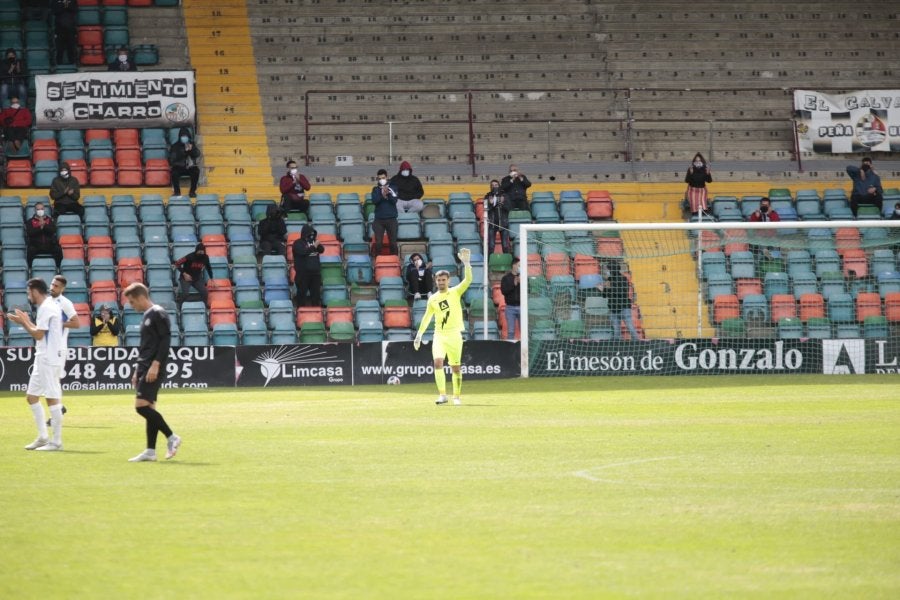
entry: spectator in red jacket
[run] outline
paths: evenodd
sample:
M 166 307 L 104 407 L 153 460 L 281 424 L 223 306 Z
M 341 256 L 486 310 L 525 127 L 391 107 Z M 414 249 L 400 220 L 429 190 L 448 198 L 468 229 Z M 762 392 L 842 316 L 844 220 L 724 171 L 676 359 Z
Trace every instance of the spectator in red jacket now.
M 282 196 L 282 201 L 281 208 L 286 212 L 290 212 L 294 211 L 309 214 L 309 202 L 305 197 L 305 193 L 310 190 L 311 186 L 307 178 L 303 175 L 299 173 L 296 162 L 292 160 L 286 163 L 287 173 L 281 177 L 279 185 Z
M 6 140 L 11 142 L 15 151 L 19 151 L 23 143 L 27 137 L 32 123 L 32 114 L 28 108 L 20 104 L 18 96 L 11 97 L 10 107 L 0 112 L 0 124 L 3 128 L 3 132 Z
M 46 213 L 43 203 L 38 202 L 35 206 L 35 212 L 31 219 L 25 222 L 27 242 L 27 260 L 30 267 L 36 255 L 52 255 L 59 270 L 62 258 L 62 250 L 57 238 L 55 225 L 52 219 Z

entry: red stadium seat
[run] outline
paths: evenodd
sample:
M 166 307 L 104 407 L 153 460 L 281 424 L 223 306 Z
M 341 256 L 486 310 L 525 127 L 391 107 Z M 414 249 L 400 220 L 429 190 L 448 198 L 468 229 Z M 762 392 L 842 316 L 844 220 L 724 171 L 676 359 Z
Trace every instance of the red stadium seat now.
M 736 295 L 730 294 L 716 296 L 714 300 L 714 320 L 717 325 L 728 319 L 741 317 L 739 300 Z
M 112 240 L 109 236 L 91 236 L 88 240 L 88 245 L 87 260 L 89 262 L 96 258 L 114 258 L 114 246 Z
M 329 256 L 342 256 L 342 248 L 340 240 L 338 240 L 336 236 L 332 234 L 318 234 L 317 239 L 318 243 L 322 244 L 325 249 L 322 255 Z
M 7 163 L 6 183 L 7 187 L 15 188 L 22 187 L 32 187 L 33 183 L 32 164 L 30 160 L 26 159 L 12 159 Z
M 35 163 L 42 160 L 49 160 L 58 161 L 58 146 L 55 139 L 37 139 L 32 144 L 32 155 L 31 159 Z
M 296 324 L 299 329 L 305 322 L 311 322 L 324 323 L 323 312 L 321 307 L 301 307 L 297 309 L 296 316 Z
M 900 322 L 900 292 L 893 292 L 887 294 L 885 298 L 885 316 L 889 322 L 894 323 Z
M 842 257 L 847 250 L 860 249 L 860 233 L 858 229 L 852 228 L 840 228 L 835 231 L 835 245 L 838 252 Z
M 866 253 L 863 249 L 845 249 L 842 255 L 843 261 L 843 272 L 845 277 L 850 277 L 850 273 L 853 272 L 856 278 L 862 278 L 868 276 L 868 262 Z
M 237 324 L 236 308 L 231 297 L 226 300 L 218 299 L 214 300 L 210 299 L 210 327 L 214 327 L 216 324 L 223 323 Z
M 882 316 L 880 295 L 876 292 L 859 292 L 856 298 L 856 309 L 857 321 L 862 322 L 868 317 L 873 316 Z
M 91 284 L 90 291 L 90 299 L 92 307 L 96 307 L 100 304 L 108 304 L 119 305 L 116 287 L 116 282 L 111 281 L 98 281 Z
M 112 158 L 96 158 L 91 161 L 90 166 L 89 181 L 91 186 L 112 186 L 116 184 L 116 172 L 114 162 Z
M 571 275 L 571 270 L 568 255 L 563 253 L 550 253 L 545 257 L 544 270 L 545 277 L 549 280 L 553 277 L 559 275 Z
M 77 259 L 84 260 L 85 252 L 85 244 L 82 235 L 63 235 L 58 238 L 63 251 L 63 258 L 70 259 Z
M 740 278 L 735 281 L 735 288 L 737 297 L 742 301 L 747 295 L 756 294 L 762 294 L 763 290 L 762 281 L 757 278 Z
M 201 237 L 208 256 L 218 256 L 227 257 L 228 253 L 228 246 L 224 235 L 220 234 L 208 234 Z
M 103 43 L 103 30 L 102 26 L 96 25 L 84 25 L 78 26 L 77 35 L 77 42 L 79 46 L 97 47 L 96 46 L 102 47 Z
M 213 279 L 208 281 L 207 285 L 208 297 L 208 302 L 211 307 L 213 302 L 226 303 L 234 307 L 232 283 L 229 279 Z
M 111 131 L 108 129 L 87 129 L 84 133 L 84 139 L 85 145 L 89 145 L 90 141 L 96 139 L 111 139 L 112 137 Z
M 117 266 L 117 282 L 120 288 L 125 288 L 132 283 L 145 283 L 144 277 L 143 264 L 141 258 L 137 257 L 124 257 L 119 259 Z
M 119 186 L 141 186 L 143 183 L 143 169 L 141 163 L 141 159 L 140 152 L 135 150 L 126 150 L 122 151 L 116 150 L 117 176 L 117 181 Z
M 326 309 L 326 327 L 329 329 L 334 322 L 353 322 L 353 311 L 352 307 L 331 307 Z
M 778 323 L 783 318 L 795 318 L 797 314 L 796 300 L 792 294 L 777 294 L 772 296 L 771 303 L 771 318 L 774 323 Z
M 113 130 L 113 140 L 116 150 L 136 150 L 140 151 L 141 147 L 139 133 L 139 129 L 125 128 Z
M 822 294 L 814 293 L 816 294 L 803 294 L 800 298 L 800 309 L 799 316 L 801 321 L 805 323 L 811 318 L 825 318 L 825 306 Z
M 148 159 L 145 164 L 145 186 L 167 186 L 171 185 L 171 175 L 170 166 L 167 159 L 160 158 L 158 159 Z
M 386 306 L 383 311 L 383 322 L 385 328 L 411 328 L 411 318 L 409 308 L 405 306 Z
M 599 262 L 593 257 L 588 255 L 576 254 L 574 261 L 574 276 L 577 281 L 581 276 L 589 274 L 600 274 Z
M 79 60 L 82 65 L 87 66 L 98 66 L 106 64 L 106 57 L 102 44 L 92 44 L 94 45 L 81 46 Z
M 620 237 L 602 237 L 597 240 L 596 249 L 597 247 L 597 254 L 602 257 L 620 257 L 624 255 L 624 245 Z
M 375 256 L 374 276 L 377 284 L 384 277 L 401 277 L 401 268 L 399 256 L 392 255 Z
M 86 186 L 89 180 L 86 162 L 82 159 L 68 159 L 68 163 L 70 167 L 70 174 L 77 179 L 82 186 Z
M 610 220 L 613 218 L 614 210 L 613 203 L 610 198 L 594 198 L 588 197 L 586 204 L 586 211 L 589 219 L 594 220 Z

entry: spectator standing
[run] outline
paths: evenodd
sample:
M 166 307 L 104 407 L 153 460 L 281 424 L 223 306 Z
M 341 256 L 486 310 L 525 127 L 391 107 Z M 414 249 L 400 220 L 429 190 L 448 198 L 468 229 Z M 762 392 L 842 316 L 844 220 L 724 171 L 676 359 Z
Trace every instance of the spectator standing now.
M 413 300 L 430 297 L 433 290 L 433 276 L 431 266 L 425 263 L 424 259 L 420 253 L 413 253 L 410 257 L 410 261 L 406 268 L 405 277 L 408 293 L 408 297 Z
M 77 59 L 77 42 L 78 8 L 77 0 L 53 0 L 52 7 L 54 18 L 54 28 L 56 39 L 56 64 L 74 64 Z
M 402 161 L 399 172 L 391 178 L 390 183 L 391 188 L 396 192 L 398 199 L 396 204 L 398 212 L 406 212 L 421 213 L 424 208 L 424 204 L 422 200 L 424 194 L 424 190 L 420 180 L 416 176 L 412 174 L 412 166 L 408 161 Z
M 267 208 L 266 218 L 259 222 L 257 231 L 259 238 L 259 251 L 261 255 L 279 255 L 284 256 L 286 251 L 285 241 L 287 233 L 287 227 L 281 211 L 276 206 L 272 205 Z
M 309 202 L 305 197 L 305 193 L 311 189 L 311 185 L 307 178 L 299 172 L 296 162 L 292 160 L 286 163 L 287 173 L 281 177 L 279 184 L 281 195 L 282 209 L 286 212 L 300 212 L 309 215 Z
M 59 175 L 53 179 L 49 192 L 50 197 L 54 201 L 53 208 L 53 215 L 55 220 L 62 214 L 76 214 L 83 222 L 84 214 L 84 207 L 79 203 L 80 195 L 80 183 L 75 177 L 71 176 L 70 165 L 64 161 L 60 167 Z
M 486 212 L 488 220 L 488 252 L 493 254 L 495 246 L 496 235 L 499 231 L 501 238 L 502 253 L 510 253 L 509 218 L 509 203 L 506 195 L 500 192 L 500 183 L 496 180 L 491 180 L 491 188 L 484 198 L 486 206 Z
M 183 302 L 192 287 L 200 294 L 204 303 L 207 301 L 208 296 L 207 285 L 203 275 L 205 270 L 211 280 L 213 276 L 213 271 L 203 243 L 198 243 L 194 251 L 179 259 L 175 263 L 176 269 L 180 272 L 179 279 L 180 291 Z
M 325 249 L 322 244 L 317 243 L 317 232 L 310 224 L 303 224 L 299 238 L 293 242 L 292 248 L 295 273 L 295 283 L 297 290 L 297 306 L 321 306 L 321 288 L 322 284 L 320 259 L 319 255 L 323 253 Z
M 519 273 L 520 265 L 520 261 L 518 257 L 514 257 L 511 266 L 511 271 L 503 276 L 500 283 L 501 292 L 504 296 L 505 304 L 504 310 L 505 314 L 507 329 L 506 339 L 510 341 L 515 341 L 516 337 L 516 328 L 519 321 L 521 313 L 520 302 L 520 277 Z
M 396 190 L 387 178 L 387 171 L 382 169 L 377 172 L 377 185 L 372 188 L 371 199 L 375 206 L 373 226 L 373 235 L 374 239 L 373 256 L 381 255 L 384 234 L 387 233 L 389 242 L 390 253 L 397 256 L 399 252 L 397 243 L 398 231 L 398 214 L 397 205 L 399 198 Z
M 121 330 L 121 325 L 116 315 L 113 315 L 109 307 L 102 306 L 98 312 L 92 317 L 91 330 L 92 340 L 94 346 L 119 346 L 119 341 L 118 337 Z
M 108 71 L 137 71 L 137 67 L 134 61 L 130 57 L 128 48 L 124 47 L 120 47 L 117 51 L 116 60 L 108 64 Z
M 712 182 L 711 167 L 699 151 L 694 157 L 687 171 L 685 178 L 687 185 L 685 196 L 692 214 L 697 216 L 699 212 L 706 212 L 708 205 L 708 191 L 705 184 Z
M 883 190 L 880 176 L 873 170 L 871 158 L 866 157 L 862 159 L 861 167 L 847 166 L 846 170 L 853 183 L 850 206 L 852 212 L 855 218 L 860 205 L 869 205 L 876 206 L 881 214 L 883 203 Z
M 4 135 L 7 141 L 11 142 L 13 149 L 18 152 L 27 138 L 33 119 L 31 111 L 25 106 L 21 104 L 18 97 L 15 96 L 11 98 L 10 106 L 0 112 L 0 125 L 2 125 Z
M 613 339 L 618 340 L 622 339 L 621 325 L 624 321 L 633 342 L 640 339 L 632 318 L 632 303 L 630 297 L 630 284 L 628 280 L 621 272 L 620 266 L 616 263 L 611 263 L 609 267 L 609 274 L 604 283 L 600 284 L 602 290 L 601 295 L 607 297 L 611 324 L 613 331 Z
M 519 171 L 516 165 L 510 165 L 509 170 L 509 174 L 502 179 L 500 183 L 500 192 L 506 195 L 510 210 L 529 210 L 527 195 L 527 189 L 532 185 L 526 176 Z
M 199 179 L 200 171 L 198 164 L 200 157 L 200 151 L 193 142 L 189 128 L 181 128 L 179 132 L 179 140 L 170 146 L 169 153 L 169 160 L 171 172 L 171 179 L 174 196 L 181 196 L 180 177 L 185 176 L 190 176 L 190 189 L 189 196 L 196 199 L 196 191 Z
M 52 255 L 59 270 L 62 258 L 62 250 L 59 244 L 56 233 L 56 227 L 53 221 L 46 213 L 43 203 L 38 202 L 35 206 L 35 212 L 32 218 L 25 222 L 27 245 L 27 260 L 30 268 L 34 258 L 38 255 Z
M 17 99 L 27 105 L 27 85 L 26 83 L 27 71 L 25 64 L 21 59 L 17 58 L 17 54 L 15 48 L 8 48 L 6 51 L 6 59 L 3 63 L 2 72 L 0 72 L 0 101 Z

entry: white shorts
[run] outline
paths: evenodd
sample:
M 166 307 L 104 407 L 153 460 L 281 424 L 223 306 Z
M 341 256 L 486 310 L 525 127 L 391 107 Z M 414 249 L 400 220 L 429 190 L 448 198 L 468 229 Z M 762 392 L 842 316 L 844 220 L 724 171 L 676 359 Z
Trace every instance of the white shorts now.
M 27 395 L 54 399 L 60 399 L 62 395 L 61 385 L 59 376 L 60 370 L 60 366 L 47 364 L 42 361 L 36 360 L 33 366 L 27 389 Z

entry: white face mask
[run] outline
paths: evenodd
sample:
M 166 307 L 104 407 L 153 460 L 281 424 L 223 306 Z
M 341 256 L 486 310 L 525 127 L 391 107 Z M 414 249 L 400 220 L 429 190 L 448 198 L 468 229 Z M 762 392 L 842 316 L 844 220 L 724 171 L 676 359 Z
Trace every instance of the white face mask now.
M 69 176 L 69 172 L 64 170 L 62 171 L 60 171 L 60 176 L 64 178 L 66 178 Z
M 123 63 L 127 62 L 128 58 L 127 55 L 119 55 L 118 58 L 119 61 Z
M 20 104 L 18 103 L 14 103 L 9 106 L 13 109 L 18 109 L 20 108 Z
M 378 183 L 380 186 L 384 186 L 387 185 L 388 182 L 386 178 L 380 178 L 379 180 L 378 178 Z
M 410 175 L 410 171 L 408 170 L 402 170 L 401 173 L 402 176 L 406 177 Z
M 423 264 L 421 259 L 417 259 L 415 260 L 415 264 L 417 267 L 421 267 L 422 265 Z
M 43 217 L 45 213 L 46 212 L 42 209 L 37 209 L 36 211 L 36 215 L 39 217 Z
M 699 168 L 703 167 L 703 163 L 699 161 L 695 161 L 693 164 L 694 167 Z
M 509 176 L 512 178 L 516 178 L 518 174 L 517 171 L 510 171 Z
M 291 175 L 295 175 L 298 173 L 298 169 L 296 168 L 291 168 L 289 171 Z

